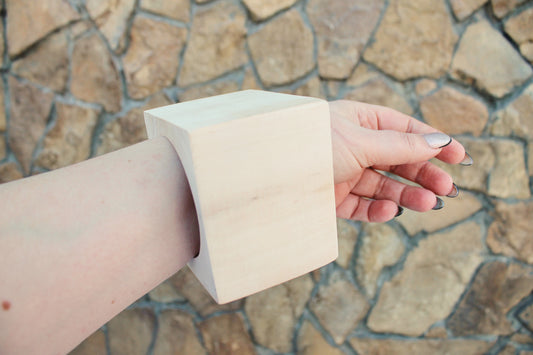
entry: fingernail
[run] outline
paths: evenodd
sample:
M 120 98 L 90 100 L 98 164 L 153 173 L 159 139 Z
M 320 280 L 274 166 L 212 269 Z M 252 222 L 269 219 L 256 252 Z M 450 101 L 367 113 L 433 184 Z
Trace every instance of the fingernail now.
M 458 164 L 465 166 L 471 166 L 473 164 L 473 160 L 471 156 L 466 152 L 465 151 L 465 155 L 464 159 Z
M 443 208 L 444 206 L 444 201 L 438 197 L 436 197 L 436 201 L 437 199 L 435 206 L 431 209 L 434 210 L 439 210 Z
M 445 134 L 441 133 L 432 133 L 428 134 L 424 134 L 423 136 L 425 139 L 428 145 L 432 148 L 442 148 L 448 145 L 452 142 L 452 138 Z
M 445 195 L 450 198 L 454 198 L 458 196 L 459 195 L 459 191 L 457 186 L 454 182 L 453 185 L 452 189 L 448 195 Z
M 396 217 L 398 217 L 403 214 L 404 210 L 403 207 L 399 206 L 398 205 L 398 210 L 395 216 Z

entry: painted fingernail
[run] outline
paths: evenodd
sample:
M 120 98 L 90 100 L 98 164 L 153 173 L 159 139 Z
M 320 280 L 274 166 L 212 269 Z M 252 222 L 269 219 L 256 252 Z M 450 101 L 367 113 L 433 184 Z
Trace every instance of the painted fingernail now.
M 398 217 L 402 215 L 404 211 L 403 207 L 399 206 L 398 205 L 398 210 L 395 216 L 396 217 Z
M 465 155 L 464 159 L 458 164 L 465 166 L 471 166 L 473 164 L 473 160 L 471 156 L 466 152 L 465 151 Z
M 446 197 L 453 198 L 457 197 L 459 194 L 459 190 L 456 184 L 454 182 L 453 185 L 452 189 L 449 194 L 446 195 Z
M 424 134 L 423 136 L 425 139 L 428 145 L 432 148 L 442 148 L 448 145 L 452 142 L 452 138 L 445 134 L 441 133 L 432 133 L 428 134 Z
M 443 208 L 444 206 L 444 201 L 438 197 L 436 197 L 436 202 L 435 206 L 431 209 L 434 210 L 439 210 Z

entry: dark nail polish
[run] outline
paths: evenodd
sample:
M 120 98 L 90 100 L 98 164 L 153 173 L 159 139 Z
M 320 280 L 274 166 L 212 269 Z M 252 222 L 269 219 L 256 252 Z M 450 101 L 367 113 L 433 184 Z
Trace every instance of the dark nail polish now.
M 471 156 L 466 152 L 465 151 L 465 156 L 463 160 L 460 163 L 460 165 L 467 166 L 471 166 L 473 164 L 473 160 Z
M 441 198 L 437 197 L 436 196 L 436 201 L 437 199 L 435 206 L 431 209 L 434 210 L 439 210 L 443 208 L 444 206 L 444 202 Z
M 402 215 L 404 211 L 403 207 L 399 206 L 398 205 L 398 210 L 395 216 L 396 217 L 398 217 Z
M 457 197 L 459 194 L 459 190 L 456 184 L 454 182 L 453 185 L 452 189 L 449 194 L 446 195 L 446 197 L 453 198 Z

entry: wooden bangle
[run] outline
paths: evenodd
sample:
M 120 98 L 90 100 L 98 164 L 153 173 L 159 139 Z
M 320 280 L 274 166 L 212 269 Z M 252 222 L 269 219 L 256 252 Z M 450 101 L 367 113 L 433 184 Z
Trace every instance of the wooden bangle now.
M 334 260 L 338 255 L 336 227 L 330 120 L 328 103 L 320 99 L 253 90 L 247 90 L 153 109 L 145 112 L 145 120 L 149 138 L 165 135 L 174 146 L 186 171 L 197 211 L 200 230 L 200 253 L 188 265 L 216 301 L 221 304 L 241 298 L 309 272 Z

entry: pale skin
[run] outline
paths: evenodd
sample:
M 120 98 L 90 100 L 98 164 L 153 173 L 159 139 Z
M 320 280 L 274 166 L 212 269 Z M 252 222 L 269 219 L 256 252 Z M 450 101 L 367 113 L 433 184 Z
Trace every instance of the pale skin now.
M 59 170 L 6 184 L 0 186 L 0 354 L 64 354 L 121 311 L 184 266 L 198 251 L 198 224 L 192 198 L 184 171 L 176 152 L 165 138 L 158 138 Z M 436 204 L 436 195 L 447 195 L 452 189 L 452 178 L 427 160 L 435 156 L 451 165 L 463 161 L 465 150 L 456 140 L 443 149 L 430 148 L 422 135 L 436 130 L 412 118 L 387 108 L 346 101 L 330 102 L 332 129 L 336 204 L 338 217 L 364 221 L 381 222 L 395 218 L 399 205 L 422 212 L 430 210 Z M 410 187 L 380 174 L 374 169 L 388 171 L 418 183 L 421 187 Z

